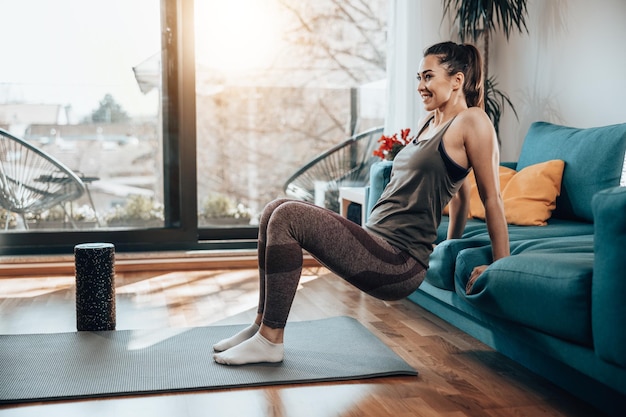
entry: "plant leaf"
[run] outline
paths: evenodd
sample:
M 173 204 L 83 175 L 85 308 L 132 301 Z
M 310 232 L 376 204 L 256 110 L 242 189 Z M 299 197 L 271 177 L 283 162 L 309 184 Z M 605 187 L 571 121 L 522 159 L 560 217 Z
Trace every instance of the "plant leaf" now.
M 520 120 L 514 106 L 507 94 L 497 88 L 497 82 L 495 76 L 492 76 L 487 79 L 485 83 L 485 111 L 489 117 L 493 124 L 497 135 L 499 136 L 499 126 L 500 120 L 506 106 L 510 107 L 514 114 L 517 120 Z
M 528 33 L 528 29 L 526 24 L 527 6 L 527 0 L 443 0 L 444 14 L 453 14 L 454 21 L 458 23 L 458 36 L 463 42 L 467 39 L 477 41 L 482 34 L 484 30 L 494 31 L 499 28 L 502 30 L 507 40 L 508 40 L 513 29 L 515 29 L 520 33 L 524 32 Z

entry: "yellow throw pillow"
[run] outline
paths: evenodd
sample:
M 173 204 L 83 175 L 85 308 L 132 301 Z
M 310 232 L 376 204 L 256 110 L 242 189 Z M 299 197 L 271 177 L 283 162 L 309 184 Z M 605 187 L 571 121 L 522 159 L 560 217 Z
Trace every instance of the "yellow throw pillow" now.
M 544 226 L 556 207 L 556 199 L 560 194 L 562 177 L 565 164 L 563 160 L 553 160 L 529 166 L 516 173 L 503 189 L 502 195 L 507 223 L 518 225 L 529 225 Z
M 471 170 L 466 179 L 470 187 L 470 198 L 468 218 L 475 217 L 485 219 L 485 211 L 479 195 L 476 181 L 473 170 Z M 499 171 L 500 191 L 502 191 L 508 182 L 517 172 L 509 167 L 499 166 Z M 444 215 L 449 215 L 449 207 L 447 204 L 443 212 Z
M 503 201 L 506 219 L 508 224 L 527 226 L 531 225 L 544 226 L 551 215 L 556 206 L 556 198 L 560 195 L 562 176 L 565 163 L 561 160 L 552 160 L 527 167 L 518 172 L 510 168 L 499 166 L 499 172 L 500 188 Z M 474 173 L 472 170 L 466 179 L 470 186 L 470 199 L 469 218 L 486 219 L 485 210 L 479 195 Z M 443 214 L 449 214 L 447 205 Z
M 485 210 L 480 198 L 477 185 L 473 169 L 468 176 L 467 179 L 470 185 L 470 196 L 469 217 L 484 219 L 485 217 Z M 499 165 L 499 175 L 500 189 L 501 195 L 508 182 L 518 173 L 513 169 Z

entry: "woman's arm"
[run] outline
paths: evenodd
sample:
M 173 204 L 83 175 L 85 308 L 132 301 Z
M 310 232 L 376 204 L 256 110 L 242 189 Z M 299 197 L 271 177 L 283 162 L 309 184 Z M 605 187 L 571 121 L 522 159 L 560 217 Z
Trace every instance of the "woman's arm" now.
M 462 237 L 467 220 L 469 210 L 470 190 L 469 182 L 464 181 L 457 193 L 453 197 L 449 203 L 449 221 L 447 235 L 447 239 L 457 239 Z
M 508 231 L 502 200 L 500 193 L 498 170 L 499 162 L 499 153 L 496 135 L 493 126 L 487 116 L 482 110 L 476 109 L 467 120 L 468 125 L 467 134 L 464 140 L 466 151 L 470 164 L 473 168 L 481 200 L 485 208 L 487 227 L 492 246 L 493 261 L 510 255 Z M 487 265 L 475 267 L 468 282 L 466 290 L 469 294 L 475 281 L 487 267 Z

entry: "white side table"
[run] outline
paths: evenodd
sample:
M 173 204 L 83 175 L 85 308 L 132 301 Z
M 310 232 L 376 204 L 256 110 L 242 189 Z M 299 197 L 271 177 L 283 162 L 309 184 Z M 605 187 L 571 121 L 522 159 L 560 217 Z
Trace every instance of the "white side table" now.
M 361 205 L 361 218 L 363 222 L 366 218 L 367 204 L 367 192 L 366 187 L 340 187 L 339 190 L 340 214 L 344 217 L 347 217 L 349 203 L 355 203 Z

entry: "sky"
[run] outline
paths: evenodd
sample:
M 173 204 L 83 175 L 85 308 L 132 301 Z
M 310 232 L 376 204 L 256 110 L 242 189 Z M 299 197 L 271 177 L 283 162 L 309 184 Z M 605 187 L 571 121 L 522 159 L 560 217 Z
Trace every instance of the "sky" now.
M 0 14 L 4 18 L 0 28 L 0 41 L 3 63 L 0 67 L 0 103 L 14 101 L 71 105 L 74 113 L 84 115 L 97 108 L 99 101 L 108 93 L 112 94 L 130 114 L 147 114 L 156 112 L 157 101 L 152 93 L 145 95 L 140 92 L 132 68 L 160 51 L 160 2 L 153 0 L 0 0 Z
M 196 49 L 197 61 L 201 64 L 214 68 L 229 71 L 242 71 L 267 67 L 271 65 L 280 47 L 282 30 L 284 25 L 284 13 L 276 0 L 197 0 L 195 4 Z

